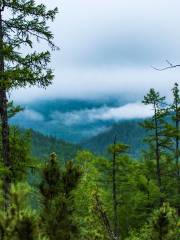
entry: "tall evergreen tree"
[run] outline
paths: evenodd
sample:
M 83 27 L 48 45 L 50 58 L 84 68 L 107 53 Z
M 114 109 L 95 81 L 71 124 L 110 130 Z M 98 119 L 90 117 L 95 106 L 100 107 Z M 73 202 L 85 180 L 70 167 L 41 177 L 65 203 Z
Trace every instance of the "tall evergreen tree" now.
M 175 137 L 175 159 L 176 157 L 177 176 L 178 182 L 179 180 L 180 175 L 179 162 L 179 148 L 180 132 L 180 100 L 179 87 L 177 83 L 176 82 L 173 89 L 172 89 L 174 100 L 172 106 L 173 112 L 175 115 L 174 114 L 173 119 L 175 123 L 175 128 L 176 132 Z
M 144 97 L 143 103 L 146 105 L 151 105 L 153 110 L 153 117 L 146 120 L 144 122 L 142 125 L 145 129 L 150 131 L 149 135 L 145 140 L 150 146 L 153 151 L 153 154 L 155 158 L 156 162 L 156 177 L 158 185 L 161 195 L 160 199 L 162 203 L 163 198 L 162 196 L 163 192 L 161 163 L 162 157 L 165 151 L 171 147 L 171 141 L 169 137 L 167 137 L 165 133 L 166 129 L 166 121 L 165 117 L 167 116 L 167 113 L 165 101 L 165 97 L 161 97 L 160 94 L 153 89 L 150 89 L 149 93 Z
M 33 42 L 43 40 L 47 42 L 52 49 L 54 49 L 53 36 L 47 24 L 48 20 L 53 21 L 57 12 L 57 8 L 51 10 L 47 10 L 44 4 L 36 4 L 34 0 L 1 0 L 0 3 L 0 111 L 2 130 L 1 132 L 2 136 L 2 157 L 5 166 L 10 170 L 12 169 L 12 162 L 10 158 L 9 143 L 9 135 L 8 112 L 7 110 L 8 106 L 8 101 L 7 94 L 10 89 L 14 88 L 38 85 L 40 87 L 47 87 L 51 82 L 53 78 L 52 70 L 46 67 L 50 60 L 50 51 L 38 52 L 35 51 L 27 54 L 29 48 L 33 48 Z M 6 175 L 4 179 L 4 186 L 5 208 L 7 208 L 8 202 L 8 198 L 11 180 L 11 175 Z
M 128 146 L 124 144 L 117 143 L 117 136 L 115 136 L 113 145 L 109 146 L 109 151 L 112 155 L 112 191 L 113 205 L 114 221 L 113 219 L 114 227 L 114 235 L 116 239 L 120 239 L 120 225 L 118 219 L 118 207 L 120 203 L 119 203 L 118 199 L 117 184 L 118 186 L 117 176 L 118 166 L 117 161 L 117 157 L 122 154 L 127 152 L 128 148 Z
M 74 212 L 72 192 L 76 187 L 78 182 L 81 175 L 80 169 L 74 165 L 71 161 L 67 162 L 66 166 L 65 171 L 61 169 L 57 160 L 55 153 L 52 153 L 50 159 L 46 165 L 43 169 L 41 182 L 39 187 L 41 196 L 42 209 L 41 218 L 41 224 L 43 229 L 44 235 L 48 237 L 49 240 L 68 240 L 73 239 L 73 236 L 77 234 L 77 228 L 73 221 L 72 217 Z
M 177 194 L 176 201 L 176 206 L 174 206 L 178 209 L 178 213 L 180 217 L 180 203 L 178 199 L 180 198 L 180 166 L 179 162 L 180 152 L 180 147 L 179 143 L 180 139 L 180 101 L 179 86 L 176 82 L 172 90 L 173 96 L 173 102 L 170 106 L 170 111 L 169 111 L 171 119 L 172 119 L 169 124 L 167 128 L 167 136 L 172 139 L 173 143 L 172 152 L 171 150 L 172 156 L 172 169 L 171 174 L 174 179 L 175 179 L 176 185 L 177 186 L 176 189 Z M 175 162 L 174 160 L 175 158 Z

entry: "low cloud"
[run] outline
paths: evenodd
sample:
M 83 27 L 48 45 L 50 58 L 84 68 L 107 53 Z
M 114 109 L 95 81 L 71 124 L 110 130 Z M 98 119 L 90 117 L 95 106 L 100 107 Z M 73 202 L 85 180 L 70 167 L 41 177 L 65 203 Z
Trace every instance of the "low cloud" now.
M 108 120 L 113 120 L 117 121 L 125 119 L 143 118 L 149 117 L 152 116 L 152 107 L 150 106 L 144 106 L 143 104 L 139 103 L 131 103 L 121 107 L 115 108 L 111 108 L 106 111 L 105 110 L 103 114 L 96 115 L 95 118 L 95 119 Z
M 35 121 L 44 121 L 44 119 L 43 115 L 38 112 L 31 109 L 26 109 L 18 115 L 20 116 L 18 117 L 22 117 L 21 116 L 26 119 L 28 120 Z
M 90 109 L 81 110 L 79 111 L 75 111 L 63 113 L 56 111 L 51 114 L 51 116 L 52 120 L 62 122 L 66 125 L 78 125 L 80 124 L 85 125 L 88 123 L 93 123 L 99 121 L 112 121 L 116 122 L 121 120 L 146 118 L 152 116 L 152 107 L 150 106 L 144 106 L 143 104 L 139 103 L 130 103 L 123 106 L 117 107 L 105 107 Z
M 44 115 L 40 112 L 36 111 L 31 107 L 27 108 L 22 112 L 18 114 L 12 119 L 12 123 L 25 128 L 32 128 L 41 132 L 47 134 L 53 135 L 69 141 L 78 142 L 83 139 L 88 138 L 94 136 L 111 128 L 112 125 L 117 122 L 123 120 L 137 119 L 141 119 L 146 118 L 152 116 L 152 107 L 143 105 L 144 104 L 137 102 L 121 105 L 116 105 L 118 107 L 101 105 L 101 107 L 86 108 L 79 110 L 74 110 L 67 112 L 63 112 L 59 110 L 53 111 L 48 114 Z
M 45 89 L 32 88 L 22 89 L 16 90 L 11 93 L 11 98 L 20 103 L 27 103 L 31 101 L 35 101 L 51 99 L 92 99 L 115 96 L 119 97 L 124 96 L 131 101 L 141 101 L 144 95 L 153 87 L 163 95 L 167 95 L 169 99 L 171 95 L 170 90 L 173 88 L 174 82 L 178 82 L 180 84 L 179 76 L 180 74 L 180 68 L 172 70 L 166 71 L 156 71 L 149 66 L 145 69 L 141 68 L 136 69 L 126 68 L 113 68 L 107 69 L 103 68 L 97 69 L 83 69 L 85 70 L 77 69 L 67 69 L 61 72 L 57 72 L 56 76 L 60 76 L 54 80 L 54 84 Z M 160 67 L 164 66 L 162 62 L 162 65 L 156 65 L 156 67 Z

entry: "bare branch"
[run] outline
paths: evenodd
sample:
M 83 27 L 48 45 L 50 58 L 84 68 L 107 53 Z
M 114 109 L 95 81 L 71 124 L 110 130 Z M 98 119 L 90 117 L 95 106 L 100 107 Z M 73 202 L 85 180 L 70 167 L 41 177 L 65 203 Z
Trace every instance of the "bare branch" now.
M 94 199 L 95 203 L 94 210 L 102 224 L 106 230 L 108 234 L 110 240 L 117 240 L 117 238 L 114 233 L 111 227 L 111 225 L 108 217 L 105 211 L 102 206 L 102 204 L 97 193 L 94 194 Z
M 177 68 L 175 67 L 180 67 L 180 64 L 173 64 L 168 60 L 166 60 L 166 63 L 169 65 L 163 68 L 159 68 L 152 66 L 152 68 L 158 71 L 163 71 L 168 69 Z

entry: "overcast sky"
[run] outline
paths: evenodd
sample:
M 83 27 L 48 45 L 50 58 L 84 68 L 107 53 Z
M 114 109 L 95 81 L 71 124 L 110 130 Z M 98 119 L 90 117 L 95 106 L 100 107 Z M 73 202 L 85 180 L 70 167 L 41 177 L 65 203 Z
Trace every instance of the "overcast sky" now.
M 62 50 L 52 53 L 52 66 L 55 72 L 55 77 L 53 85 L 46 90 L 34 89 L 20 90 L 13 92 L 12 97 L 19 101 L 26 101 L 35 100 L 39 98 L 45 99 L 56 98 L 93 98 L 105 96 L 130 94 L 140 98 L 147 92 L 151 86 L 159 90 L 164 94 L 168 95 L 168 92 L 176 81 L 180 83 L 180 68 L 161 72 L 155 71 L 151 66 L 161 67 L 166 65 L 166 59 L 174 63 L 180 63 L 180 13 L 179 15 L 180 4 L 180 0 L 50 0 L 41 0 L 41 2 L 46 3 L 51 9 L 54 5 L 59 7 L 59 13 L 54 23 L 51 28 L 55 35 L 55 41 Z

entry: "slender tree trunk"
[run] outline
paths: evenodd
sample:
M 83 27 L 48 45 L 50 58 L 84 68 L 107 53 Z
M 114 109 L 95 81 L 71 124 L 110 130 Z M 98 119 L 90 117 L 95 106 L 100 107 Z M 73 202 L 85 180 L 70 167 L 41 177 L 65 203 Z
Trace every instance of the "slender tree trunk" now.
M 2 157 L 4 164 L 4 166 L 8 169 L 12 168 L 11 167 L 10 155 L 9 150 L 9 130 L 8 119 L 7 106 L 8 102 L 7 98 L 5 81 L 3 76 L 4 70 L 4 65 L 3 46 L 3 37 L 4 33 L 3 32 L 2 13 L 3 10 L 1 8 L 0 13 L 0 109 L 1 125 L 2 145 Z M 9 194 L 11 179 L 9 174 L 4 175 L 4 185 L 3 183 L 4 191 L 4 205 L 5 209 L 7 209 L 9 202 Z
M 116 153 L 115 149 L 116 143 L 116 135 L 114 139 L 114 143 L 113 160 L 112 176 L 113 184 L 113 202 L 114 218 L 114 234 L 117 239 L 119 239 L 119 233 L 118 218 L 117 205 L 118 207 L 117 197 L 117 193 L 116 172 Z
M 180 195 L 180 176 L 179 161 L 179 114 L 178 103 L 177 100 L 175 104 L 176 110 L 176 134 L 177 132 L 176 139 L 176 167 L 177 171 L 176 169 L 177 173 L 176 171 L 177 185 L 177 192 L 179 197 Z M 180 216 L 180 206 L 178 206 L 178 216 Z
M 157 110 L 155 105 L 154 104 L 155 116 L 154 114 L 155 130 L 155 139 L 156 145 L 155 149 L 156 155 L 156 168 L 157 180 L 160 192 L 161 194 L 162 192 L 162 186 L 161 173 L 160 158 L 160 148 L 159 141 L 158 126 Z M 162 204 L 163 200 L 162 201 L 162 196 L 160 199 L 160 203 Z

